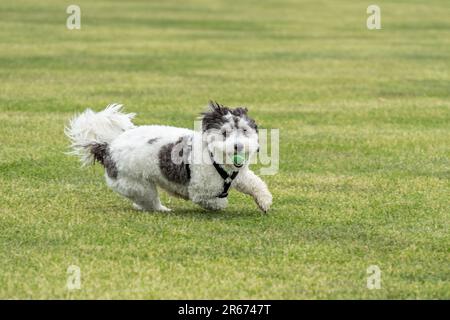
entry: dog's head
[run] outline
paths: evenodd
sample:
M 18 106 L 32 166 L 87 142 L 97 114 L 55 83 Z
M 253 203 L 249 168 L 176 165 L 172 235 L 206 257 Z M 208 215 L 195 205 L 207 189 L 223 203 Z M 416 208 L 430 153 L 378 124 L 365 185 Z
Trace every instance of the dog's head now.
M 247 115 L 248 109 L 239 107 L 234 109 L 226 107 L 215 102 L 210 102 L 208 111 L 203 113 L 202 124 L 203 133 L 209 152 L 213 154 L 215 160 L 219 163 L 232 165 L 237 168 L 242 167 L 254 153 L 258 151 L 259 147 L 258 138 L 258 128 L 256 122 Z

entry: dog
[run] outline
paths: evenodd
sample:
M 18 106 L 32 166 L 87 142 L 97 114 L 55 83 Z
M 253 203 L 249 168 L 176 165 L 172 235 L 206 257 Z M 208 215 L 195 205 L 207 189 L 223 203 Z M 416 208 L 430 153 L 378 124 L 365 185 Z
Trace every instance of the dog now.
M 238 107 L 233 109 L 211 101 L 207 111 L 201 114 L 201 130 L 194 131 L 189 129 L 158 125 L 137 126 L 132 123 L 135 113 L 122 113 L 122 104 L 111 104 L 102 111 L 97 113 L 89 109 L 71 119 L 64 131 L 71 141 L 71 154 L 78 156 L 84 165 L 99 163 L 105 168 L 105 177 L 107 185 L 117 193 L 131 200 L 135 209 L 145 211 L 171 211 L 160 202 L 157 187 L 164 189 L 170 194 L 193 202 L 208 210 L 221 210 L 228 206 L 228 191 L 233 188 L 253 197 L 260 210 L 266 213 L 272 204 L 272 196 L 267 186 L 249 167 L 250 162 L 259 150 L 258 127 L 254 119 L 249 117 L 247 108 Z

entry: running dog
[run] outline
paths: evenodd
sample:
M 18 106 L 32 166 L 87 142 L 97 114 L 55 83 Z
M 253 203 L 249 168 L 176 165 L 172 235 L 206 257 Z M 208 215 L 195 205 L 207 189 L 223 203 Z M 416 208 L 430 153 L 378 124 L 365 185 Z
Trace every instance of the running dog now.
M 116 192 L 132 201 L 135 209 L 145 211 L 171 211 L 160 202 L 157 186 L 173 195 L 193 202 L 208 210 L 218 210 L 226 208 L 228 201 L 227 196 L 231 188 L 252 196 L 260 209 L 264 212 L 268 211 L 272 203 L 272 196 L 265 183 L 249 169 L 249 160 L 259 151 L 258 130 L 256 122 L 248 116 L 248 109 L 239 107 L 233 109 L 210 101 L 208 110 L 201 114 L 201 130 L 197 131 L 169 126 L 154 125 L 136 126 L 131 121 L 135 115 L 121 112 L 122 105 L 116 104 L 109 105 L 105 110 L 97 113 L 89 109 L 74 117 L 65 129 L 65 133 L 71 141 L 71 154 L 79 156 L 83 165 L 92 164 L 98 162 L 104 166 L 107 185 Z

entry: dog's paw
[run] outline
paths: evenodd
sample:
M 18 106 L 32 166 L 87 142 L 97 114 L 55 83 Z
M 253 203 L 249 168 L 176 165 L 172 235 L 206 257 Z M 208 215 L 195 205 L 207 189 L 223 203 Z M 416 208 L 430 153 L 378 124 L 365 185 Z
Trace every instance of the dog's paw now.
M 256 201 L 257 204 L 261 211 L 262 211 L 265 213 L 267 213 L 270 208 L 272 204 L 272 196 L 269 192 L 268 194 L 264 194 L 264 195 L 257 198 Z
M 160 205 L 156 210 L 156 211 L 165 212 L 170 212 L 171 210 L 171 209 L 166 207 L 162 205 Z
M 149 212 L 153 212 L 157 211 L 162 212 L 169 212 L 172 210 L 162 205 L 156 208 L 145 208 L 140 205 L 133 203 L 133 207 L 135 210 Z

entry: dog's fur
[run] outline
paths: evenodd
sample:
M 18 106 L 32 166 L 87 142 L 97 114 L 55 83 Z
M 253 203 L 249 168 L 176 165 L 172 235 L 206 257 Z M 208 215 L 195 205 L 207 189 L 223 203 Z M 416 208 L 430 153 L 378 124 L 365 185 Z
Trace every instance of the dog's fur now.
M 148 211 L 167 211 L 171 210 L 161 204 L 156 186 L 161 187 L 171 194 L 185 199 L 189 199 L 206 209 L 215 210 L 226 208 L 228 201 L 226 197 L 217 197 L 224 189 L 224 180 L 210 161 L 192 162 L 193 146 L 199 146 L 202 154 L 206 153 L 227 172 L 240 171 L 231 183 L 231 188 L 252 196 L 261 210 L 266 213 L 272 204 L 272 196 L 264 182 L 249 169 L 248 160 L 259 150 L 258 137 L 258 129 L 255 121 L 248 116 L 246 108 L 231 109 L 211 102 L 208 111 L 202 114 L 202 133 L 183 128 L 153 125 L 147 126 L 135 126 L 131 121 L 135 114 L 125 114 L 121 112 L 121 105 L 111 104 L 103 111 L 96 113 L 89 109 L 72 119 L 65 131 L 72 143 L 72 154 L 78 155 L 84 165 L 99 162 L 104 166 L 107 185 L 115 191 L 133 202 L 136 209 Z M 241 167 L 224 161 L 238 151 L 245 152 L 247 161 Z M 173 161 L 173 154 L 179 156 L 180 161 Z

